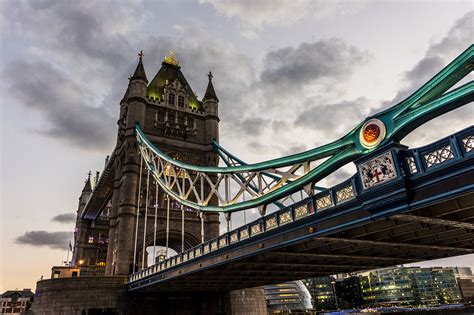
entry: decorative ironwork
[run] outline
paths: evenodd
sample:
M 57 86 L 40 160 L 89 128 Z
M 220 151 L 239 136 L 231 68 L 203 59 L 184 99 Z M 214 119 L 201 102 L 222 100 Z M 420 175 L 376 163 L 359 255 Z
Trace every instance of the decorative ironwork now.
M 183 262 L 189 261 L 188 260 L 188 253 L 184 253 L 183 256 L 183 260 L 182 258 Z
M 246 228 L 242 230 L 240 230 L 240 237 L 241 241 L 243 239 L 247 239 L 249 237 L 249 233 L 247 228 Z
M 299 206 L 295 210 L 295 219 L 299 219 L 308 215 L 309 215 L 310 211 L 309 210 L 309 206 L 307 204 Z
M 217 241 L 213 241 L 211 244 L 211 251 L 214 251 L 218 249 L 218 245 Z
M 224 238 L 219 239 L 219 247 L 223 247 L 227 246 L 227 240 L 224 236 Z
M 208 244 L 207 244 L 203 246 L 203 253 L 206 254 L 210 252 L 210 248 Z
M 417 165 L 416 165 L 414 157 L 410 156 L 408 156 L 407 158 L 406 156 L 406 161 L 408 168 L 410 172 L 410 174 L 414 174 L 418 172 Z
M 194 259 L 194 251 L 192 250 L 188 252 L 188 254 L 189 260 Z
M 197 257 L 201 256 L 201 248 L 199 247 L 195 249 L 195 257 Z
M 277 223 L 276 217 L 273 216 L 265 220 L 266 229 L 269 230 L 275 228 L 278 226 Z
M 235 232 L 231 234 L 230 237 L 230 243 L 233 243 L 238 242 L 238 236 L 237 232 Z
M 260 223 L 258 223 L 251 226 L 251 234 L 252 236 L 258 234 L 262 232 Z
M 320 210 L 333 206 L 331 195 L 327 195 L 316 199 L 316 207 L 319 211 Z
M 391 151 L 383 153 L 383 154 L 365 162 L 359 165 L 359 171 L 361 178 L 362 184 L 364 189 L 368 189 L 391 180 L 397 177 L 397 172 L 394 163 L 392 153 Z
M 292 222 L 292 218 L 290 210 L 285 212 L 281 213 L 279 216 L 280 225 L 282 225 L 286 224 L 290 222 Z
M 462 141 L 464 148 L 465 152 L 470 152 L 474 150 L 474 135 L 470 135 L 465 138 L 462 139 Z
M 181 263 L 181 258 L 179 255 L 176 259 L 176 263 L 179 264 Z
M 437 149 L 426 154 L 424 154 L 424 158 L 427 166 L 429 168 L 435 165 L 437 165 L 445 162 L 446 161 L 454 158 L 454 154 L 452 149 L 450 145 L 449 144 L 439 149 Z
M 336 199 L 338 204 L 348 201 L 355 198 L 355 194 L 352 185 L 345 187 L 337 191 L 336 192 Z

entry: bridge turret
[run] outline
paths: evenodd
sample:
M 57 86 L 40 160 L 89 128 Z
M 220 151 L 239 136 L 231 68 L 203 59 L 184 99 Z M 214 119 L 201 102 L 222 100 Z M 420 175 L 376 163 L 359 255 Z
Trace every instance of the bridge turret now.
M 218 110 L 218 106 L 219 100 L 216 94 L 212 81 L 213 76 L 210 71 L 208 75 L 209 81 L 204 95 L 203 102 L 203 107 L 204 109 L 206 122 L 205 123 L 205 134 L 206 142 L 209 143 L 214 139 L 217 141 L 219 140 L 219 129 L 218 125 L 219 123 Z
M 88 221 L 81 218 L 81 214 L 88 200 L 92 193 L 91 176 L 92 174 L 89 170 L 88 177 L 86 180 L 79 199 L 79 203 L 77 211 L 76 223 L 74 237 L 74 244 L 72 260 L 72 265 L 79 265 L 79 260 L 82 260 L 84 253 L 84 246 L 86 243 L 85 239 L 88 233 Z
M 131 76 L 128 88 L 126 93 L 128 106 L 127 113 L 126 129 L 133 128 L 137 122 L 143 125 L 145 120 L 145 114 L 147 93 L 148 79 L 147 79 L 143 63 L 143 59 L 144 55 L 142 50 L 138 55 L 139 57 L 139 61 L 135 70 L 134 74 Z
M 92 192 L 92 187 L 90 178 L 91 176 L 91 171 L 90 173 L 89 171 L 87 180 L 85 182 L 83 189 L 79 198 L 79 206 L 78 210 L 81 211 L 83 211 L 82 210 L 86 204 Z

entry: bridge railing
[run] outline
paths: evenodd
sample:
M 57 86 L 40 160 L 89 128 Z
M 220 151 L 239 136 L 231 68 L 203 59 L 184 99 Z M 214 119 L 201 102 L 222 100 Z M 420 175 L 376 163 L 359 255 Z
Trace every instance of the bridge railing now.
M 164 271 L 198 258 L 213 254 L 228 246 L 247 241 L 261 234 L 287 225 L 309 216 L 317 215 L 326 211 L 355 201 L 359 195 L 365 193 L 360 183 L 360 174 L 356 172 L 354 176 L 335 186 L 298 202 L 292 205 L 261 217 L 249 223 L 201 244 L 133 274 L 129 275 L 129 282 L 137 281 L 159 272 Z M 403 177 L 414 179 L 422 174 L 428 173 L 440 167 L 460 160 L 468 156 L 474 155 L 474 126 L 471 126 L 455 134 L 437 141 L 429 145 L 414 149 L 402 150 L 397 154 L 403 170 Z M 379 152 L 383 155 L 387 152 L 382 148 Z
M 439 140 L 426 146 L 406 151 L 404 158 L 404 162 L 407 172 L 412 175 L 425 173 L 442 165 L 453 162 L 465 156 L 474 154 L 474 138 L 473 131 L 474 127 L 470 127 L 448 137 Z

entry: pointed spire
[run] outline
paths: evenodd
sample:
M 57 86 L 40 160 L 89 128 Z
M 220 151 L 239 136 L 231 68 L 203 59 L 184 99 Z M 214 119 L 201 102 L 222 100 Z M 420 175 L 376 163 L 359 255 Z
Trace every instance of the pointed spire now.
M 91 192 L 92 190 L 91 182 L 90 179 L 92 174 L 91 171 L 89 171 L 87 181 L 86 179 L 84 187 L 82 191 L 83 193 L 86 192 Z
M 212 79 L 213 77 L 212 72 L 209 72 L 208 76 L 209 80 L 208 85 L 205 92 L 203 100 L 209 99 L 213 99 L 219 102 L 219 100 L 217 96 L 212 83 Z
M 139 79 L 145 81 L 147 84 L 148 82 L 144 68 L 143 64 L 143 60 L 144 54 L 142 49 L 138 55 L 139 57 L 139 62 L 133 75 L 130 79 L 131 81 L 134 80 Z

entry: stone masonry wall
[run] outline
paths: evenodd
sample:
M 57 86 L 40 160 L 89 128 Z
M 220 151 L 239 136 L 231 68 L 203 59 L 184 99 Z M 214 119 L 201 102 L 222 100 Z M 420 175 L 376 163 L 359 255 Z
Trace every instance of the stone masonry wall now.
M 246 289 L 234 291 L 230 292 L 231 305 L 232 309 L 232 315 L 263 315 L 267 314 L 266 300 L 264 291 L 263 287 L 258 287 L 256 288 Z
M 115 311 L 123 308 L 122 303 L 125 301 L 126 277 L 108 276 L 103 276 L 99 277 L 83 277 L 52 279 L 44 280 L 37 283 L 34 302 L 32 306 L 32 313 L 36 315 L 60 315 L 71 314 L 86 315 L 90 313 L 90 310 L 98 310 L 107 311 L 111 314 L 115 314 Z

